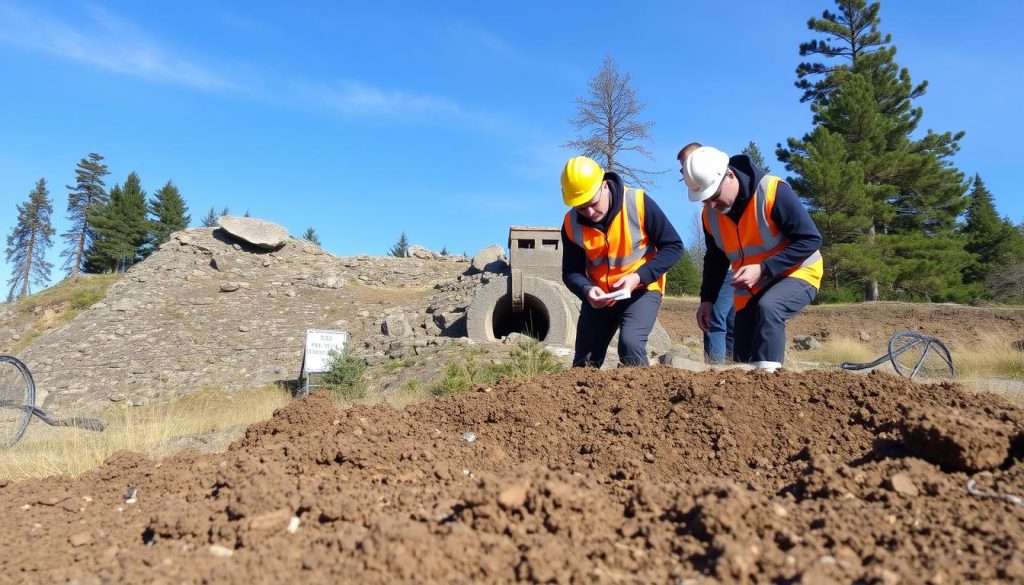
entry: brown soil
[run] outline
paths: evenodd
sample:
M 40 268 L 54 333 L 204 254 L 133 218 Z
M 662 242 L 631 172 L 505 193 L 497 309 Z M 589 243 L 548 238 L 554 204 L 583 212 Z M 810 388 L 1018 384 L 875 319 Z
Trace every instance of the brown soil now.
M 986 308 L 961 305 L 887 302 L 846 305 L 816 305 L 807 307 L 787 324 L 787 333 L 791 339 L 793 335 L 813 335 L 820 341 L 835 337 L 865 339 L 883 349 L 891 336 L 901 331 L 914 331 L 939 338 L 953 351 L 970 348 L 974 344 L 995 338 L 1010 343 L 1024 340 L 1024 308 Z M 688 338 L 699 341 L 701 335 L 694 319 L 698 301 L 669 298 L 665 300 L 659 319 L 675 342 Z
M 1024 466 L 1021 462 L 1024 413 L 993 396 L 964 394 L 956 385 L 920 385 L 888 374 L 855 375 L 842 372 L 689 372 L 657 367 L 608 371 L 573 371 L 488 388 L 395 411 L 383 405 L 338 411 L 319 393 L 291 404 L 221 454 L 204 455 L 191 451 L 157 462 L 124 452 L 81 478 L 26 481 L 1 487 L 0 579 L 21 582 L 246 582 L 475 583 L 479 582 L 810 583 L 911 583 L 1022 582 L 1024 571 L 1024 507 L 1003 499 L 970 496 L 965 488 L 970 477 L 984 494 L 1024 493 Z M 956 468 L 985 469 L 971 477 Z

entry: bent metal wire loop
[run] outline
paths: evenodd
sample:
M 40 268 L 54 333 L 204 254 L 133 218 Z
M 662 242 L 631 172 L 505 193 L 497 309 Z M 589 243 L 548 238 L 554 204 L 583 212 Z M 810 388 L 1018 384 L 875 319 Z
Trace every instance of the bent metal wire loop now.
M 24 410 L 25 405 L 34 405 L 35 399 L 35 389 L 34 382 L 28 369 L 23 363 L 12 356 L 0 355 L 0 428 L 0 448 L 6 448 L 15 444 L 23 435 L 32 416 L 32 412 Z
M 7 364 L 0 376 L 0 390 L 4 393 L 0 397 L 0 413 L 19 413 L 12 430 L 6 438 L 0 435 L 0 447 L 11 447 L 21 439 L 32 416 L 36 416 L 49 426 L 72 427 L 95 431 L 103 431 L 106 425 L 100 420 L 82 417 L 54 418 L 35 406 L 35 386 L 30 371 L 22 362 L 12 356 L 0 355 L 0 364 Z M 7 433 L 5 428 L 2 432 Z
M 888 342 L 888 353 L 871 362 L 863 363 L 844 362 L 840 368 L 847 370 L 861 370 L 875 367 L 889 360 L 898 374 L 911 379 L 917 374 L 930 351 L 934 351 L 947 365 L 950 376 L 955 376 L 955 370 L 950 352 L 943 342 L 937 338 L 923 335 L 909 331 L 895 333 Z M 908 372 L 907 368 L 899 363 L 896 357 L 921 345 L 924 345 L 921 355 L 913 369 Z

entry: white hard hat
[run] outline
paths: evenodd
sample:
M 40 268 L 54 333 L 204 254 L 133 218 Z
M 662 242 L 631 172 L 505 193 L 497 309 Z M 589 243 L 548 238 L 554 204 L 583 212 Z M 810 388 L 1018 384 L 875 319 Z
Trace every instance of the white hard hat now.
M 688 188 L 688 197 L 691 202 L 702 202 L 714 195 L 718 189 L 728 169 L 729 156 L 716 148 L 705 146 L 696 149 L 685 159 L 683 167 L 684 180 Z

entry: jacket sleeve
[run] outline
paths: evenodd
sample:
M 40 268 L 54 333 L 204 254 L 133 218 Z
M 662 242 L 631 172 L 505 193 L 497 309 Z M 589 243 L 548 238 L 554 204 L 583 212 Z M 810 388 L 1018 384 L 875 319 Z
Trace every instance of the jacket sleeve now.
M 718 247 L 710 233 L 704 228 L 705 250 L 702 281 L 700 295 L 702 302 L 715 302 L 718 297 L 730 264 L 728 258 L 722 250 Z
M 682 256 L 684 248 L 680 237 L 664 213 L 650 197 L 645 192 L 644 196 L 645 218 L 644 227 L 649 239 L 657 249 L 656 255 L 637 270 L 642 285 L 651 284 L 672 268 Z
M 763 272 L 772 277 L 802 262 L 822 246 L 822 238 L 818 229 L 800 199 L 788 184 L 780 181 L 777 186 L 774 205 L 771 216 L 782 232 L 790 242 L 783 250 L 763 262 Z
M 586 276 L 586 256 L 584 250 L 569 239 L 563 223 L 561 231 L 562 255 L 562 279 L 567 288 L 582 301 L 586 300 L 585 296 L 590 287 L 594 286 Z

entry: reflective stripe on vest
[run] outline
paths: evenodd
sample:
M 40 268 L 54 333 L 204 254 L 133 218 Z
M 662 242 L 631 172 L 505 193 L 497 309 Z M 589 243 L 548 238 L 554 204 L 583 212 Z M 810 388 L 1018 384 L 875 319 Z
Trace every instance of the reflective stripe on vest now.
M 759 183 L 738 224 L 724 214 L 718 213 L 711 214 L 706 206 L 702 213 L 702 221 L 718 247 L 726 254 L 734 271 L 745 265 L 758 264 L 778 253 L 788 245 L 789 241 L 771 218 L 777 186 L 781 179 L 766 174 Z M 777 274 L 772 280 L 764 279 L 749 290 L 736 288 L 734 296 L 734 306 L 736 310 L 742 309 L 751 297 L 772 281 L 791 276 L 805 281 L 819 289 L 823 270 L 823 262 L 820 251 L 816 251 L 801 263 Z
M 624 275 L 634 272 L 653 257 L 657 251 L 651 243 L 644 229 L 644 190 L 625 187 L 620 211 L 609 223 L 607 234 L 598 229 L 581 224 L 579 213 L 574 209 L 568 210 L 564 221 L 566 232 L 572 242 L 584 249 L 587 259 L 587 275 L 589 280 L 604 291 L 609 293 L 611 285 Z M 657 281 L 647 285 L 648 290 L 663 291 L 666 279 L 663 274 Z

